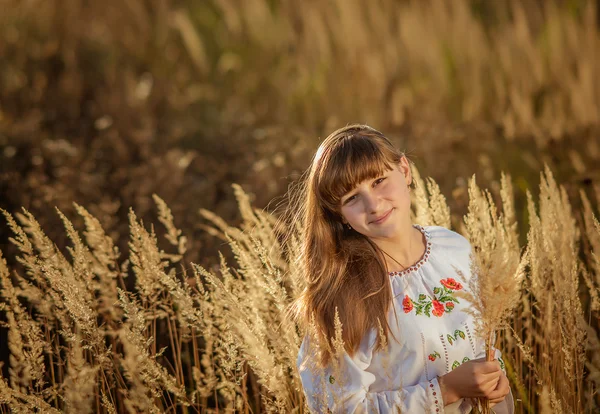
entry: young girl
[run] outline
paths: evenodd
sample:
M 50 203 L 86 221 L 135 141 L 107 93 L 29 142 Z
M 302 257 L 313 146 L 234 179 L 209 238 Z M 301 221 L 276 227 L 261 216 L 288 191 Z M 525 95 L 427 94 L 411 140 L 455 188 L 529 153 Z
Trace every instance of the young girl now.
M 456 271 L 471 278 L 469 265 L 471 245 L 464 237 L 443 227 L 412 224 L 410 215 L 412 178 L 409 161 L 383 134 L 365 125 L 351 125 L 333 132 L 320 146 L 309 169 L 297 216 L 303 228 L 301 262 L 307 286 L 293 306 L 295 316 L 306 331 L 298 356 L 297 365 L 310 412 L 359 413 L 461 413 L 470 412 L 477 397 L 487 397 L 495 413 L 513 413 L 514 406 L 500 351 L 496 350 L 496 360 L 486 363 L 484 342 L 475 336 L 473 317 L 461 310 L 470 305 L 455 294 L 468 288 Z M 336 314 L 341 325 L 342 343 L 336 340 Z

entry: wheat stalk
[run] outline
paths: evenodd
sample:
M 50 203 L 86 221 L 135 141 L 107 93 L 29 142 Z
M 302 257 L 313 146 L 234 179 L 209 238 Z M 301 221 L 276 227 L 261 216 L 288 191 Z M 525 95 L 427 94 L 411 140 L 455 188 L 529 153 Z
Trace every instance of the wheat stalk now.
M 478 187 L 474 175 L 469 181 L 469 204 L 468 213 L 464 219 L 466 236 L 472 247 L 470 255 L 470 270 L 472 277 L 467 280 L 460 270 L 457 270 L 468 286 L 468 290 L 459 294 L 471 303 L 471 307 L 465 310 L 475 317 L 477 335 L 485 340 L 487 362 L 493 360 L 495 332 L 507 326 L 507 322 L 520 299 L 522 281 L 524 277 L 524 269 L 527 263 L 527 251 L 521 257 L 516 229 L 513 223 L 514 219 L 512 203 L 510 179 L 503 174 L 501 183 L 504 214 L 499 215 L 491 195 L 487 190 L 483 191 Z M 483 413 L 489 413 L 489 402 L 486 398 L 483 402 Z

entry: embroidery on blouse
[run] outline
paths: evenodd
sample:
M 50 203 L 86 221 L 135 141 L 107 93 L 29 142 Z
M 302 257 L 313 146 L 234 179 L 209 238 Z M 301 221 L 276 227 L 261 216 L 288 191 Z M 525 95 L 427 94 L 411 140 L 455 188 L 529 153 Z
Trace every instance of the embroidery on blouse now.
M 433 297 L 420 293 L 416 302 L 408 295 L 405 296 L 402 302 L 404 313 L 409 313 L 416 308 L 416 315 L 424 314 L 428 317 L 434 316 L 441 317 L 445 312 L 450 313 L 454 308 L 454 303 L 459 303 L 458 299 L 454 296 L 454 292 L 463 288 L 461 284 L 452 278 L 440 279 L 441 286 L 437 286 L 433 288 L 434 295 Z
M 446 372 L 448 372 L 450 371 L 449 366 L 449 360 L 448 353 L 444 337 L 444 335 L 440 335 L 440 339 L 442 343 L 444 350 L 446 365 Z
M 433 362 L 433 361 L 442 356 L 436 351 L 432 352 L 434 353 L 429 354 L 428 359 Z
M 420 332 L 421 340 L 422 340 L 423 360 L 425 371 L 425 376 L 428 381 L 429 379 L 427 364 L 427 361 L 425 357 L 426 353 L 425 337 L 424 336 L 423 332 Z
M 462 339 L 465 340 L 466 336 L 464 332 L 460 330 L 456 329 L 454 332 L 454 336 L 451 334 L 447 334 L 447 338 L 450 345 L 453 345 L 458 339 Z
M 462 361 L 463 362 L 460 362 L 457 360 L 456 359 L 452 365 L 452 370 L 453 370 L 459 366 L 463 363 L 464 363 L 470 360 L 471 359 L 465 356 Z
M 472 336 L 469 329 L 467 322 L 463 322 L 465 329 L 466 330 L 473 353 L 474 357 L 476 355 L 476 351 L 474 342 L 473 341 Z
M 436 412 L 440 412 L 440 405 L 438 397 L 433 384 L 430 379 L 429 384 L 429 389 L 432 393 L 436 408 Z M 439 397 L 441 398 L 441 394 Z

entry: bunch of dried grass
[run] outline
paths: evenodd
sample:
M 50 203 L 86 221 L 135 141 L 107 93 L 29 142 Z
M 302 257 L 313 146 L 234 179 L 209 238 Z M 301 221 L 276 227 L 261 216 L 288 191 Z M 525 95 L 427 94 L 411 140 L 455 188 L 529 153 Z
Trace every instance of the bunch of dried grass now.
M 527 252 L 521 257 L 515 218 L 512 185 L 509 177 L 503 174 L 501 180 L 501 192 L 503 214 L 499 215 L 492 197 L 488 190 L 483 191 L 478 187 L 474 175 L 469 182 L 469 210 L 464 219 L 465 225 L 465 234 L 472 246 L 470 271 L 472 275 L 477 275 L 467 281 L 462 272 L 458 271 L 464 282 L 468 284 L 469 289 L 464 292 L 457 292 L 458 296 L 463 297 L 471 303 L 471 307 L 465 310 L 475 317 L 477 335 L 485 340 L 487 361 L 492 361 L 495 355 L 494 344 L 497 331 L 507 327 L 507 323 L 519 302 L 522 289 L 522 282 L 525 275 L 524 268 L 527 264 Z M 489 400 L 483 399 L 483 410 L 486 414 L 490 412 Z

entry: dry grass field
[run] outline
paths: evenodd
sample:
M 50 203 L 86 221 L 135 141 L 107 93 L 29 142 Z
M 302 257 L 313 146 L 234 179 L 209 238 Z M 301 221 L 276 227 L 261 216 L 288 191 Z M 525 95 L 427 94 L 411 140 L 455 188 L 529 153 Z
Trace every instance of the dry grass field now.
M 0 21 L 0 206 L 3 216 L 0 232 L 0 412 L 151 413 L 307 413 L 295 362 L 303 333 L 285 317 L 287 307 L 304 286 L 301 271 L 294 263 L 300 228 L 280 220 L 280 210 L 269 204 L 307 164 L 321 137 L 345 123 L 365 122 L 387 134 L 415 160 L 418 184 L 413 201 L 414 223 L 447 226 L 488 249 L 479 254 L 493 264 L 528 260 L 516 293 L 510 296 L 512 311 L 495 344 L 502 350 L 518 413 L 594 413 L 600 410 L 600 246 L 600 14 L 598 1 L 377 0 L 283 1 L 255 0 L 161 1 L 3 0 Z M 485 233 L 506 235 L 505 245 L 480 239 Z M 481 222 L 470 221 L 477 205 L 485 210 Z M 509 246 L 511 254 L 499 255 L 497 246 Z

